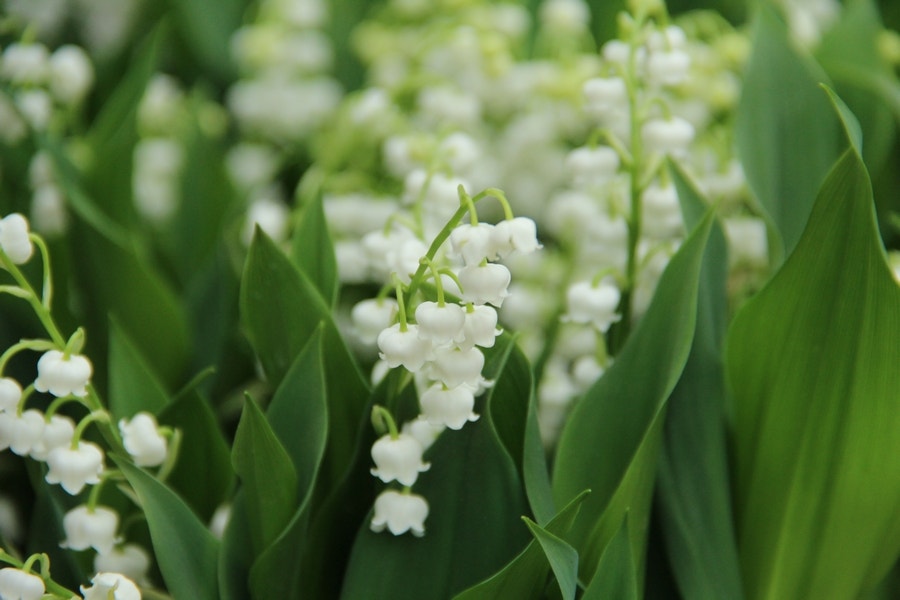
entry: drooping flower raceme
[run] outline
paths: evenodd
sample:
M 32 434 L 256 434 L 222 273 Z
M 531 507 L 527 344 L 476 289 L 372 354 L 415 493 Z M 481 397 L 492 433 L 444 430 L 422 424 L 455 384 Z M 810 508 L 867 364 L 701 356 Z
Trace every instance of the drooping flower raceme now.
M 88 588 L 81 586 L 80 590 L 85 600 L 141 600 L 142 597 L 140 591 L 133 581 L 127 577 L 119 573 L 100 572 L 95 575 L 92 580 L 92 586 Z
M 7 567 L 0 570 L 0 598 L 12 600 L 39 600 L 43 595 L 45 591 L 45 585 L 43 581 L 39 576 L 29 573 L 17 568 Z
M 47 458 L 47 462 L 49 469 L 45 478 L 48 483 L 55 484 L 59 483 L 70 495 L 77 495 L 86 485 L 99 483 L 99 476 L 104 470 L 104 454 L 100 447 L 91 442 L 79 441 L 75 448 L 68 447 L 56 448 L 50 452 Z
M 135 415 L 130 421 L 123 419 L 119 421 L 119 429 L 123 437 L 123 444 L 129 454 L 133 458 L 136 465 L 144 467 L 153 467 L 161 465 L 166 460 L 167 450 L 167 440 L 160 432 L 155 418 L 150 413 L 142 412 Z
M 428 515 L 429 509 L 427 502 L 422 496 L 409 493 L 403 493 L 389 489 L 381 493 L 375 500 L 374 513 L 370 526 L 373 531 L 378 532 L 383 531 L 386 527 L 394 535 L 401 535 L 409 531 L 419 538 L 425 534 L 424 522 Z
M 63 519 L 63 527 L 67 537 L 59 546 L 75 550 L 85 550 L 92 547 L 100 553 L 105 554 L 111 552 L 117 541 L 116 537 L 119 521 L 118 513 L 110 508 L 99 506 L 91 508 L 86 505 L 82 505 L 74 508 L 66 513 Z
M 38 376 L 34 383 L 35 389 L 40 392 L 48 392 L 57 397 L 72 395 L 79 397 L 87 396 L 87 389 L 92 373 L 92 366 L 90 362 L 85 356 L 72 354 L 66 357 L 63 352 L 56 350 L 50 350 L 43 354 L 38 363 Z

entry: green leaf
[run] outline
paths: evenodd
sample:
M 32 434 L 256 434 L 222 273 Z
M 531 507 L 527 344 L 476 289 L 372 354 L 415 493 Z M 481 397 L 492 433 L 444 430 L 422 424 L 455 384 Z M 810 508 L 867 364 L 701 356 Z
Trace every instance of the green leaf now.
M 305 207 L 293 236 L 291 252 L 291 257 L 294 263 L 308 278 L 315 286 L 327 304 L 333 306 L 338 298 L 339 284 L 337 276 L 337 265 L 333 245 L 325 217 L 322 196 L 319 192 Z
M 837 162 L 822 187 L 808 225 L 796 249 L 778 273 L 735 317 L 727 338 L 726 368 L 735 403 L 735 452 L 738 537 L 746 592 L 752 598 L 858 597 L 877 583 L 900 554 L 900 480 L 896 476 L 900 451 L 900 413 L 897 409 L 897 391 L 900 387 L 900 288 L 892 277 L 877 233 L 870 182 L 860 156 L 850 147 Z
M 235 470 L 242 482 L 246 500 L 252 540 L 256 553 L 260 553 L 271 544 L 287 525 L 296 507 L 297 497 L 297 475 L 290 457 L 278 439 L 256 402 L 248 397 L 245 401 L 241 418 L 236 432 L 232 453 L 232 460 Z
M 231 36 L 240 25 L 245 7 L 243 0 L 170 0 L 168 4 L 177 17 L 173 21 L 178 29 L 181 38 L 188 47 L 203 70 L 214 75 L 220 80 L 228 81 L 234 77 L 234 66 L 231 60 Z
M 289 368 L 319 325 L 323 322 L 323 360 L 329 419 L 328 445 L 323 466 L 323 489 L 327 491 L 339 481 L 352 459 L 357 440 L 357 427 L 363 416 L 363 410 L 370 393 L 332 318 L 330 309 L 310 282 L 264 232 L 257 230 L 248 255 L 240 292 L 241 316 L 251 342 L 267 375 L 276 387 L 283 380 Z
M 491 600 L 497 598 L 513 598 L 522 599 L 543 597 L 544 586 L 550 569 L 548 557 L 536 539 L 532 540 L 525 549 L 499 571 L 484 581 L 455 596 L 453 600 Z M 544 529 L 552 535 L 564 537 L 570 530 L 583 500 L 589 492 L 587 490 L 578 496 L 549 521 Z
M 604 600 L 608 599 L 625 600 L 638 600 L 640 596 L 638 590 L 638 583 L 635 577 L 636 573 L 631 545 L 631 539 L 628 515 L 626 512 L 617 531 L 603 552 L 599 562 L 596 574 L 583 595 L 582 600 Z
M 742 598 L 742 591 L 731 503 L 726 441 L 726 395 L 722 351 L 728 312 L 726 289 L 727 269 L 727 246 L 720 228 L 714 223 L 701 268 L 698 301 L 698 317 L 691 351 L 681 377 L 668 402 L 658 480 L 658 505 L 670 564 L 684 598 Z M 689 226 L 699 221 L 706 209 L 706 204 L 681 170 L 675 166 L 672 172 L 686 222 Z
M 626 511 L 632 516 L 632 550 L 642 557 L 662 422 L 661 417 L 666 401 L 680 376 L 690 350 L 697 313 L 697 283 L 706 242 L 713 217 L 709 213 L 688 237 L 671 260 L 659 283 L 651 305 L 610 368 L 573 408 L 559 441 L 553 480 L 554 497 L 558 505 L 566 502 L 584 489 L 592 490 L 579 515 L 571 541 L 580 554 L 580 568 L 583 579 L 589 580 L 596 568 L 602 551 L 617 530 Z M 635 565 L 643 563 L 635 556 Z
M 218 550 L 219 544 L 206 527 L 176 493 L 126 459 L 113 457 L 118 466 L 138 496 L 149 526 L 155 556 L 167 588 L 174 598 L 190 598 L 194 600 L 218 600 L 217 572 Z
M 218 582 L 221 600 L 244 600 L 250 597 L 249 584 L 249 577 L 250 567 L 256 555 L 253 551 L 244 490 L 238 490 L 230 506 L 230 516 L 222 539 L 218 567 Z
M 863 135 L 859 121 L 847 105 L 832 89 L 825 85 L 820 85 L 827 95 L 836 113 L 838 114 L 845 133 L 847 140 L 858 154 L 862 155 L 863 147 Z
M 559 537 L 541 527 L 526 517 L 522 517 L 534 537 L 540 545 L 552 569 L 558 583 L 563 600 L 574 600 L 577 587 L 578 563 L 578 553 L 572 546 Z
M 130 418 L 140 411 L 147 411 L 156 415 L 169 403 L 169 395 L 142 355 L 116 321 L 112 320 L 110 326 L 109 359 L 109 409 L 115 419 Z
M 168 484 L 180 494 L 203 520 L 208 522 L 216 509 L 227 498 L 233 484 L 234 476 L 231 466 L 230 451 L 220 429 L 215 415 L 207 402 L 195 392 L 190 392 L 165 408 L 159 415 L 159 423 L 181 429 L 182 439 L 178 459 L 167 480 Z
M 775 242 L 772 255 L 779 258 L 793 249 L 803 230 L 820 184 L 842 149 L 837 121 L 829 103 L 818 88 L 818 83 L 827 79 L 813 61 L 797 53 L 788 38 L 787 28 L 770 6 L 762 3 L 754 27 L 751 56 L 747 65 L 742 96 L 737 114 L 736 131 L 738 147 L 748 183 L 781 237 L 781 243 Z

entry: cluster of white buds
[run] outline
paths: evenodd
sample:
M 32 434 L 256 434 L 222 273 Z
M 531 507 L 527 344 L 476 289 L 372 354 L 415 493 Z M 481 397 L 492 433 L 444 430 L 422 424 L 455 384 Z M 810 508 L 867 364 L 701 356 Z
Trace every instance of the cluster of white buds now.
M 0 94 L 0 136 L 7 144 L 16 144 L 24 138 L 29 127 L 39 131 L 45 131 L 54 117 L 80 104 L 93 86 L 94 72 L 90 59 L 82 48 L 72 45 L 65 45 L 52 52 L 42 43 L 15 42 L 5 48 L 0 61 L 0 80 L 10 87 L 12 96 Z
M 75 596 L 60 586 L 56 586 L 57 590 L 48 586 L 49 576 L 46 572 L 48 561 L 45 556 L 41 557 L 42 571 L 40 575 L 31 571 L 31 567 L 39 555 L 34 555 L 21 567 L 7 567 L 0 570 L 0 598 L 12 600 L 40 600 L 47 597 L 58 598 L 64 597 L 82 600 L 141 600 L 142 595 L 135 582 L 124 574 L 116 572 L 97 572 L 92 580 L 92 587 L 80 586 L 81 597 Z M 59 595 L 65 592 L 65 596 Z

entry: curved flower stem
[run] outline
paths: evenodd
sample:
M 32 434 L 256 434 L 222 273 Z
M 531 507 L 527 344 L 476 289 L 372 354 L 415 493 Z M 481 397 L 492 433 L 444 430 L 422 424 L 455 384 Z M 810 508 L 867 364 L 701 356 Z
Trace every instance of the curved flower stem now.
M 57 348 L 56 344 L 47 340 L 37 339 L 24 339 L 9 347 L 0 357 L 0 375 L 3 372 L 9 360 L 18 353 L 24 350 L 44 351 L 53 350 Z
M 49 255 L 49 251 L 43 238 L 37 234 L 31 233 L 29 238 L 39 249 L 42 258 L 43 270 L 42 298 L 41 302 L 45 309 L 49 312 L 51 308 L 53 291 L 52 286 L 52 281 L 51 264 Z
M 76 450 L 86 427 L 90 424 L 96 421 L 105 422 L 109 423 L 110 417 L 106 411 L 94 411 L 89 414 L 80 421 L 76 426 L 70 446 L 72 450 Z
M 386 428 L 392 439 L 396 439 L 400 436 L 394 419 L 390 412 L 384 407 L 380 405 L 376 405 L 372 407 L 371 419 L 376 431 L 382 432 Z
M 36 315 L 54 342 L 60 347 L 65 346 L 66 341 L 56 325 L 47 306 L 46 308 L 32 286 L 19 268 L 9 258 L 5 252 L 0 251 L 0 264 L 10 273 L 17 283 L 27 294 L 26 299 L 32 307 Z M 49 266 L 44 270 L 49 272 Z

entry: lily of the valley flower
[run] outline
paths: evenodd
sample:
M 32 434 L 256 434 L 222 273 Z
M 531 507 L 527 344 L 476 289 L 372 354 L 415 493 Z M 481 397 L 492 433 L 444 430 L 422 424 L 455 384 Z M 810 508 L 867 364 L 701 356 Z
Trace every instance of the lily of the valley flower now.
M 0 220 L 0 246 L 14 264 L 25 264 L 33 254 L 33 244 L 29 237 L 29 227 L 28 222 L 24 216 L 18 213 L 13 213 Z
M 371 344 L 375 343 L 380 332 L 389 327 L 396 317 L 398 310 L 398 305 L 396 300 L 392 298 L 372 298 L 361 301 L 354 306 L 351 312 L 351 319 L 355 332 L 364 343 Z
M 71 395 L 82 397 L 87 396 L 87 389 L 92 373 L 92 366 L 90 362 L 85 356 L 72 354 L 67 357 L 59 350 L 49 350 L 42 355 L 37 364 L 38 376 L 34 383 L 35 389 L 40 392 L 48 392 L 55 396 L 60 397 Z
M 136 465 L 144 467 L 153 467 L 161 465 L 166 460 L 167 448 L 167 440 L 160 432 L 155 418 L 150 413 L 142 412 L 135 415 L 130 421 L 123 419 L 119 421 L 119 429 L 123 437 L 123 444 L 126 450 L 133 459 Z
M 11 378 L 0 378 L 0 412 L 7 411 L 15 411 L 17 408 L 22 395 L 22 389 L 19 383 L 15 380 Z
M 79 441 L 74 449 L 70 447 L 55 448 L 48 455 L 47 462 L 49 469 L 45 478 L 48 483 L 61 485 L 70 495 L 78 495 L 86 485 L 99 483 L 99 476 L 104 470 L 104 456 L 100 447 L 91 442 Z
M 475 422 L 480 417 L 473 410 L 475 400 L 473 391 L 467 386 L 463 385 L 448 389 L 441 384 L 434 384 L 420 396 L 420 403 L 423 417 L 433 425 L 442 425 L 454 430 L 459 430 L 468 422 Z
M 517 217 L 504 220 L 496 224 L 492 232 L 492 242 L 498 256 L 504 257 L 514 251 L 526 254 L 531 253 L 542 247 L 537 238 L 537 231 L 535 222 L 527 217 Z
M 377 341 L 381 357 L 391 369 L 403 365 L 408 371 L 417 372 L 431 356 L 431 342 L 421 339 L 418 334 L 418 326 L 409 324 L 406 331 L 402 331 L 399 323 L 383 330 L 378 336 Z
M 497 307 L 501 306 L 508 293 L 507 289 L 511 280 L 511 276 L 508 268 L 501 264 L 489 263 L 484 265 L 468 266 L 461 269 L 458 275 L 459 280 L 463 288 L 463 299 L 478 305 L 489 303 Z
M 415 312 L 416 319 L 418 326 L 418 334 L 420 338 L 428 340 L 435 345 L 441 345 L 461 341 L 463 334 L 463 328 L 465 321 L 465 315 L 462 307 L 456 304 L 447 304 L 441 305 L 435 302 L 427 301 L 418 305 Z
M 140 546 L 136 544 L 126 544 L 121 547 L 114 547 L 109 552 L 99 553 L 94 557 L 94 569 L 98 572 L 112 572 L 119 573 L 142 585 L 146 581 L 151 562 L 149 554 Z
M 99 506 L 91 508 L 85 505 L 80 505 L 67 512 L 63 519 L 63 527 L 66 533 L 66 538 L 59 546 L 75 550 L 85 550 L 92 547 L 100 553 L 105 554 L 111 552 L 116 542 L 116 532 L 118 528 L 119 520 L 118 513 L 110 508 Z
M 587 280 L 572 285 L 567 292 L 568 312 L 565 316 L 566 320 L 577 323 L 591 323 L 600 331 L 604 333 L 608 331 L 611 324 L 620 320 L 622 316 L 615 313 L 622 295 L 614 285 L 603 282 L 596 286 Z
M 371 469 L 371 473 L 386 483 L 396 480 L 403 485 L 410 486 L 414 484 L 420 472 L 428 471 L 430 464 L 422 462 L 423 447 L 414 437 L 401 433 L 394 437 L 387 433 L 374 443 L 371 450 L 371 455 L 377 468 Z
M 13 453 L 22 456 L 27 456 L 39 441 L 45 426 L 44 416 L 39 410 L 29 409 L 19 415 L 14 411 L 0 413 L 0 450 L 10 448 Z
M 483 368 L 485 359 L 483 354 L 479 349 L 474 347 L 464 350 L 452 347 L 436 348 L 429 375 L 433 378 L 440 381 L 449 388 L 453 388 L 465 384 L 476 388 L 482 380 L 481 372 Z
M 376 499 L 374 507 L 374 514 L 370 526 L 373 531 L 378 532 L 383 531 L 386 527 L 394 535 L 398 536 L 410 531 L 417 537 L 422 537 L 425 531 L 424 522 L 428 515 L 429 508 L 426 500 L 421 496 L 409 493 L 403 493 L 393 490 L 385 490 Z
M 141 600 L 141 592 L 132 580 L 125 576 L 119 573 L 100 572 L 96 574 L 92 580 L 93 585 L 88 588 L 81 586 L 80 589 L 85 600 Z
M 0 598 L 12 600 L 39 600 L 43 595 L 45 591 L 45 585 L 42 579 L 38 576 L 16 568 L 9 567 L 0 569 Z
M 62 447 L 70 445 L 75 432 L 76 427 L 74 422 L 71 418 L 61 415 L 55 414 L 50 417 L 49 423 L 45 421 L 42 433 L 39 440 L 34 444 L 30 452 L 30 456 L 36 460 L 42 461 L 46 460 L 51 450 L 55 448 Z

